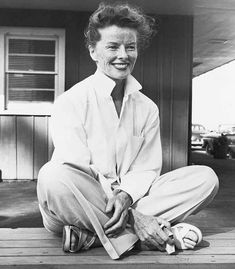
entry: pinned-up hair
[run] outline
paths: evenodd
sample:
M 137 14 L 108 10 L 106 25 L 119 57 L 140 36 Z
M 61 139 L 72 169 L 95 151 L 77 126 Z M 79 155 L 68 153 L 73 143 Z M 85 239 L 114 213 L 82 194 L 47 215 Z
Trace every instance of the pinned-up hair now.
M 151 38 L 157 31 L 155 26 L 155 18 L 145 15 L 139 8 L 131 6 L 128 4 L 117 4 L 119 3 L 112 4 L 108 4 L 101 2 L 97 10 L 90 16 L 88 25 L 84 32 L 86 40 L 86 46 L 89 47 L 89 46 L 94 47 L 101 37 L 98 30 L 110 26 L 115 25 L 119 27 L 125 27 L 133 29 L 137 31 L 138 49 L 144 49 L 148 45 Z

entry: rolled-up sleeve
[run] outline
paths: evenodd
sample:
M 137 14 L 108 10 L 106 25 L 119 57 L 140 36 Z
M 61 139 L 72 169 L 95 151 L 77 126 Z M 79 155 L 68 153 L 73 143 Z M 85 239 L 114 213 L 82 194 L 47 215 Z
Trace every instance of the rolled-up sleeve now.
M 134 203 L 144 196 L 148 191 L 153 181 L 160 175 L 162 164 L 162 152 L 160 134 L 160 124 L 158 108 L 157 110 L 156 108 L 149 118 L 144 129 L 143 134 L 144 140 L 142 145 L 136 157 L 132 163 L 128 171 L 125 175 L 121 177 L 121 184 L 118 188 L 126 192 L 131 196 Z

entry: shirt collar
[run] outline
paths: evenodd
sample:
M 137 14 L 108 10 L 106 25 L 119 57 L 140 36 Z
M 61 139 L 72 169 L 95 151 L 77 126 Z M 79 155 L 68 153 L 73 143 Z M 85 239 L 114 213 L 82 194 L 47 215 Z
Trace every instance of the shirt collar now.
M 105 97 L 110 97 L 114 87 L 115 87 L 116 83 L 110 78 L 100 71 L 98 69 L 93 76 L 94 82 L 94 86 L 97 93 Z M 129 75 L 126 80 L 126 82 L 124 92 L 124 96 L 126 96 L 138 91 L 142 89 L 142 87 L 140 83 L 131 75 Z

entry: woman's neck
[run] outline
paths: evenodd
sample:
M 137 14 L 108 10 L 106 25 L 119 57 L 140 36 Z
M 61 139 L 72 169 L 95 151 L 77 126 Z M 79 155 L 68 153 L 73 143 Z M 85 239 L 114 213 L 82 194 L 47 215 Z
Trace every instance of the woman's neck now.
M 124 80 L 119 83 L 116 83 L 116 84 L 111 94 L 116 110 L 118 117 L 120 117 L 121 109 L 122 109 L 122 105 L 124 93 L 124 88 L 125 82 Z
M 124 92 L 125 80 L 120 81 L 122 82 L 117 82 L 111 94 L 111 95 L 114 101 L 115 100 L 122 100 L 124 95 Z

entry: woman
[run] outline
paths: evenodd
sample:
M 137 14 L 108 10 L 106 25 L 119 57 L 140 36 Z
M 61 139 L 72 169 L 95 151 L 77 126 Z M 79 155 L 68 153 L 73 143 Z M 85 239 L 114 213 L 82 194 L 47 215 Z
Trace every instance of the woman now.
M 185 219 L 189 215 L 200 210 L 212 200 L 218 189 L 218 180 L 215 174 L 210 168 L 202 166 L 184 167 L 160 176 L 162 160 L 158 106 L 140 92 L 142 87 L 131 74 L 140 50 L 146 46 L 146 42 L 153 34 L 153 19 L 144 15 L 141 11 L 128 5 L 111 5 L 101 4 L 97 10 L 91 15 L 86 32 L 86 40 L 90 55 L 97 67 L 95 74 L 80 82 L 63 94 L 56 100 L 51 122 L 52 136 L 55 149 L 51 160 L 40 171 L 38 183 L 38 197 L 44 225 L 50 232 L 63 233 L 63 250 L 73 252 L 92 247 L 103 245 L 112 259 L 117 259 L 122 254 L 137 245 L 142 248 L 158 249 L 164 251 L 167 245 L 174 245 L 182 249 L 192 248 L 201 241 L 201 231 L 195 227 L 183 223 L 171 226 Z M 170 235 L 172 231 L 174 235 L 174 241 Z

